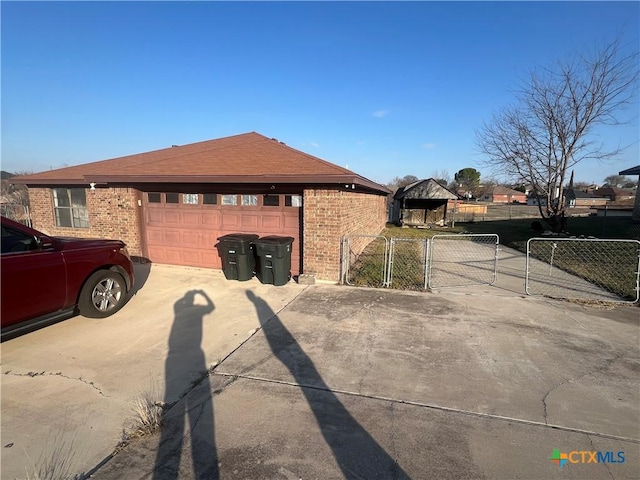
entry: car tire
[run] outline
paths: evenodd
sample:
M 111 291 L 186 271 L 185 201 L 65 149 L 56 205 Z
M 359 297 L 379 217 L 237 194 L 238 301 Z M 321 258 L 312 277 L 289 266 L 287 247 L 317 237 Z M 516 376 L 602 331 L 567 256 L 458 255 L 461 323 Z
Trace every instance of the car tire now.
M 113 314 L 122 308 L 126 299 L 126 285 L 123 277 L 119 273 L 109 270 L 100 270 L 92 274 L 85 283 L 80 293 L 78 304 L 78 309 L 81 315 L 91 318 L 104 318 Z

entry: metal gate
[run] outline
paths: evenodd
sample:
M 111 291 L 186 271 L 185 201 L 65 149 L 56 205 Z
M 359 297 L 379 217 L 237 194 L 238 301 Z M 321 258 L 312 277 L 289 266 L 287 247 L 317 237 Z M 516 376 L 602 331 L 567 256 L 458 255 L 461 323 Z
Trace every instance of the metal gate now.
M 391 238 L 390 246 L 387 287 L 409 290 L 425 290 L 427 286 L 426 278 L 429 243 L 427 239 L 395 238 Z
M 349 285 L 379 287 L 387 285 L 387 272 L 389 248 L 389 241 L 383 236 L 359 235 L 351 235 L 342 238 L 342 252 L 341 283 L 345 283 Z
M 527 243 L 525 286 L 526 293 L 530 295 L 545 295 L 550 297 L 615 302 L 637 302 L 640 297 L 640 241 L 630 240 L 575 239 L 567 238 L 532 238 Z
M 427 284 L 430 289 L 437 288 L 471 285 L 491 285 L 496 281 L 499 241 L 498 234 L 461 234 L 459 235 L 436 235 L 431 238 L 431 245 L 428 266 L 428 273 Z

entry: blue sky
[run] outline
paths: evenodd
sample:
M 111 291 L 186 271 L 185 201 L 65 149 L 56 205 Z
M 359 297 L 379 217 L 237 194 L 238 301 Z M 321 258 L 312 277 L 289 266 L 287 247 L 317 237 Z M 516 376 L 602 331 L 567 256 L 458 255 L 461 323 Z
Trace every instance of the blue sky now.
M 499 108 L 512 102 L 518 82 L 527 77 L 529 70 L 610 42 L 621 32 L 624 45 L 637 49 L 640 41 L 640 3 L 636 2 L 347 2 L 1 2 L 2 33 L 2 169 L 10 171 L 40 171 L 252 131 L 281 140 L 288 145 L 353 170 L 383 184 L 395 176 L 414 175 L 421 178 L 472 166 L 488 177 L 476 149 L 474 132 Z M 640 163 L 639 121 L 640 101 L 636 92 L 634 103 L 623 115 L 630 123 L 598 132 L 605 145 L 631 145 L 616 161 L 580 163 L 575 180 L 600 182 L 606 176 Z

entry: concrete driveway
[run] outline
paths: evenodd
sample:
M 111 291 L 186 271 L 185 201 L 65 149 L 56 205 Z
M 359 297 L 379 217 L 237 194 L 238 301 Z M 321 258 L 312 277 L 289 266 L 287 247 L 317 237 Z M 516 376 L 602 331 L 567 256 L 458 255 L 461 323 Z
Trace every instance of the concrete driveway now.
M 125 309 L 109 319 L 97 322 L 79 317 L 2 344 L 2 445 L 14 444 L 2 450 L 2 479 L 21 475 L 25 463 L 56 444 L 73 445 L 74 473 L 91 471 L 97 479 L 139 479 L 241 478 L 245 479 L 412 478 L 528 479 L 543 478 L 640 478 L 640 351 L 640 318 L 638 307 L 593 307 L 529 297 L 498 287 L 418 293 L 320 285 L 271 287 L 252 282 L 226 282 L 218 272 L 153 265 L 144 287 Z M 135 393 L 156 388 L 154 396 L 169 405 L 163 427 L 154 434 L 135 439 L 96 471 L 91 470 L 112 451 L 127 423 Z M 550 460 L 555 450 L 570 459 L 562 468 Z M 191 301 L 187 291 L 204 289 L 214 308 L 198 293 Z M 216 362 L 220 362 L 207 377 L 200 374 Z
M 137 292 L 120 312 L 105 319 L 90 319 L 78 316 L 2 343 L 1 350 L 1 387 L 2 415 L 0 421 L 2 445 L 1 452 L 1 479 L 34 477 L 32 467 L 43 463 L 51 455 L 69 457 L 76 473 L 89 471 L 111 453 L 122 438 L 122 431 L 131 427 L 135 397 L 143 393 L 166 403 L 174 402 L 210 367 L 221 360 L 246 340 L 273 311 L 280 311 L 305 288 L 292 282 L 282 287 L 263 285 L 256 279 L 247 282 L 227 281 L 221 271 L 150 264 L 136 264 Z M 191 291 L 199 291 L 193 300 L 206 314 L 199 324 L 182 327 L 177 321 Z M 201 353 L 187 358 L 178 356 L 183 365 L 165 376 L 165 363 L 170 361 L 169 355 L 182 348 Z M 264 299 L 267 312 L 258 312 L 244 294 L 248 289 Z

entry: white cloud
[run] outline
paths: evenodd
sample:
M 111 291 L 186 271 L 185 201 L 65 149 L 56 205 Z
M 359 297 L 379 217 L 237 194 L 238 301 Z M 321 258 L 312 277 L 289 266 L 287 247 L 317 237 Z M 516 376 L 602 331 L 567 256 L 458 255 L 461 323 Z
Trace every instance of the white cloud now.
M 320 145 L 319 144 L 315 142 L 311 142 L 310 145 L 313 147 L 318 148 Z
M 374 112 L 373 112 L 372 116 L 378 118 L 382 118 L 388 115 L 390 111 L 386 110 L 379 110 Z
M 432 149 L 436 147 L 436 144 L 434 143 L 425 143 L 420 146 L 424 149 Z

